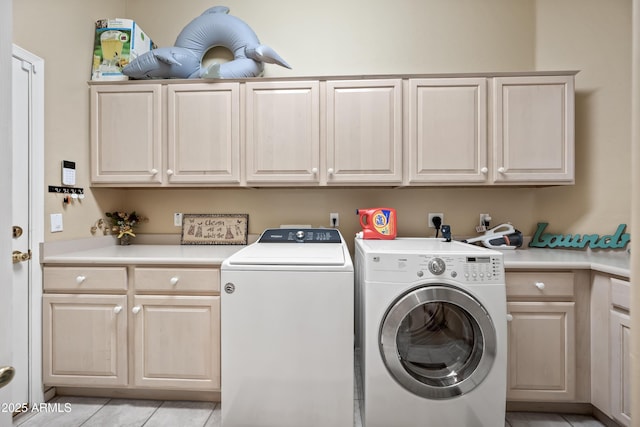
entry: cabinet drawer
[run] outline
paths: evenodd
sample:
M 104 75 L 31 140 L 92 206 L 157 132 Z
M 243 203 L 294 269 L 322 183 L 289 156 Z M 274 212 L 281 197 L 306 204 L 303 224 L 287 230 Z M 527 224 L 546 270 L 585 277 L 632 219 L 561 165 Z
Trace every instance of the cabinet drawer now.
M 574 274 L 571 272 L 508 272 L 506 275 L 506 291 L 507 297 L 531 297 L 535 298 L 544 297 L 559 298 L 570 298 L 574 296 Z
M 179 292 L 219 292 L 220 288 L 220 270 L 213 268 L 138 268 L 134 269 L 135 289 L 138 291 Z
M 43 287 L 45 291 L 126 291 L 127 287 L 127 276 L 126 267 L 44 267 L 43 274 Z
M 621 308 L 625 310 L 630 310 L 630 286 L 629 282 L 613 278 L 611 278 L 611 301 L 612 305 Z

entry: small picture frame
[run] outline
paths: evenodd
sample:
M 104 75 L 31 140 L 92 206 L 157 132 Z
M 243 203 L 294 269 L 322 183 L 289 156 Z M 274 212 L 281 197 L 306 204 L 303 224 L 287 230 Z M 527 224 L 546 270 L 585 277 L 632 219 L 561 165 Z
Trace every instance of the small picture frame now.
M 183 214 L 182 232 L 181 241 L 181 245 L 246 245 L 248 233 L 248 214 Z

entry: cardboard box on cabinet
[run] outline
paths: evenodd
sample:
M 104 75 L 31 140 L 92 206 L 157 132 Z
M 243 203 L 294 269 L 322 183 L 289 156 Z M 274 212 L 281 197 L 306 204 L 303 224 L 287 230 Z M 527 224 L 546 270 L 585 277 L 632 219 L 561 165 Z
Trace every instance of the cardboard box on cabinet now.
M 128 80 L 127 76 L 122 73 L 122 68 L 134 59 L 156 47 L 152 40 L 133 20 L 117 18 L 115 19 L 102 19 L 95 22 L 95 29 L 91 80 L 107 81 L 120 80 Z

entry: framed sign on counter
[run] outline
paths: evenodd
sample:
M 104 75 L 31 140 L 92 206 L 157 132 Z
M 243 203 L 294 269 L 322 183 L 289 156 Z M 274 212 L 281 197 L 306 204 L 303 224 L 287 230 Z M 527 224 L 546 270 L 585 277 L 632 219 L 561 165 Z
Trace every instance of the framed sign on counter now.
M 248 233 L 248 214 L 183 214 L 181 244 L 186 245 L 246 245 Z

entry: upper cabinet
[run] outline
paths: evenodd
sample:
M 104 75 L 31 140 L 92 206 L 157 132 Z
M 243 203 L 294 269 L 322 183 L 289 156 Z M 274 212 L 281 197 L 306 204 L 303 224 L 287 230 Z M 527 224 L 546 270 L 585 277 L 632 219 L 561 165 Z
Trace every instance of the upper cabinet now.
M 473 183 L 486 183 L 488 175 L 487 138 L 487 78 L 438 78 L 436 79 L 410 79 L 408 102 L 409 132 L 406 149 L 408 184 L 427 184 L 450 183 L 466 184 Z
M 402 184 L 402 83 L 401 79 L 377 79 L 379 80 L 289 81 L 246 82 L 246 131 L 245 150 L 246 160 L 246 184 L 251 185 L 361 185 Z
M 159 185 L 163 181 L 160 171 L 162 167 L 162 106 L 161 85 L 132 85 L 91 86 L 91 168 L 92 184 L 148 184 Z
M 328 185 L 337 184 L 401 184 L 402 177 L 402 79 L 372 79 L 370 80 L 339 80 L 326 82 L 326 149 L 324 153 L 326 161 L 326 181 Z
M 477 184 L 490 185 L 554 185 L 574 183 L 574 74 L 553 76 L 518 76 L 475 78 L 439 78 L 409 79 L 408 101 L 409 129 L 406 150 L 406 184 L 411 185 L 473 185 Z
M 240 142 L 239 85 L 236 81 L 231 83 L 170 85 L 167 88 L 167 164 L 165 172 L 168 184 L 240 184 Z
M 149 84 L 92 85 L 91 90 L 91 171 L 93 185 L 116 186 L 217 185 L 231 186 L 240 184 L 240 85 L 236 82 L 210 84 L 175 84 L 171 85 Z
M 319 124 L 320 120 L 319 105 L 319 81 L 271 82 L 246 82 L 246 103 L 245 107 L 246 127 L 245 153 L 246 159 L 246 180 L 249 185 L 271 184 L 288 185 L 311 185 L 319 183 L 319 156 L 320 148 Z
M 98 186 L 353 186 L 518 185 L 563 185 L 574 184 L 574 72 L 528 74 L 417 76 L 323 79 L 251 79 L 215 81 L 161 80 L 142 83 L 91 83 L 91 102 L 92 184 Z
M 492 137 L 494 153 L 492 177 L 495 183 L 574 183 L 574 76 L 562 76 L 499 77 L 493 80 L 492 127 Z

